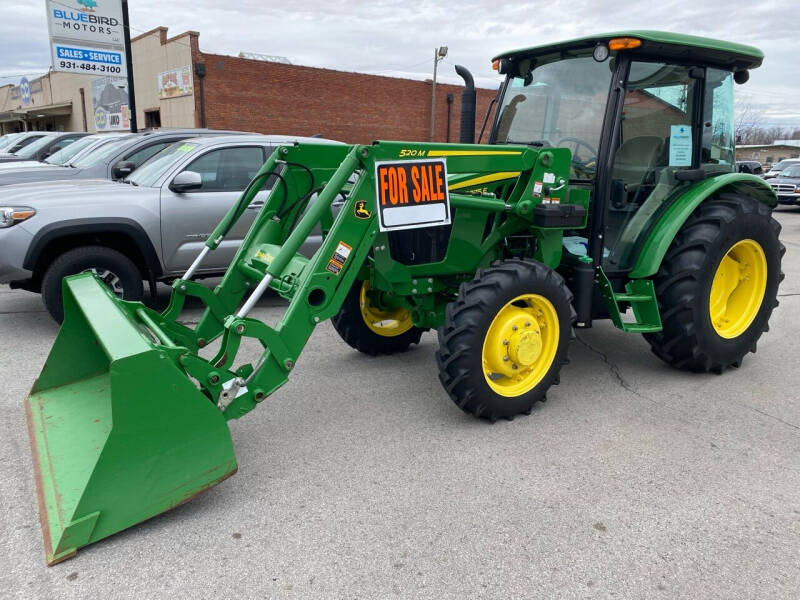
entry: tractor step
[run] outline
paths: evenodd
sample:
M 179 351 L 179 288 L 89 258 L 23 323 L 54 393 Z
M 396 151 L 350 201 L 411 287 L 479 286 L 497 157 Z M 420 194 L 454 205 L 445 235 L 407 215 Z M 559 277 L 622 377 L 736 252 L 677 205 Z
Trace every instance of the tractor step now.
M 610 318 L 616 327 L 628 333 L 651 333 L 661 331 L 662 325 L 654 288 L 652 280 L 646 279 L 633 280 L 626 283 L 625 292 L 614 292 L 612 286 L 605 273 L 601 271 L 599 284 Z M 634 321 L 623 321 L 623 313 L 620 309 L 620 303 L 628 303 L 633 310 Z

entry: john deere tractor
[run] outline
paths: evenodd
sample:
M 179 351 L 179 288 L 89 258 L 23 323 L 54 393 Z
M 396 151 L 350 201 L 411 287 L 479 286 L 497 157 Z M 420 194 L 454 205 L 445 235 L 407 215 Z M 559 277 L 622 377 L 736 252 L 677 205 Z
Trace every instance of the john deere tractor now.
M 136 302 L 121 301 L 89 272 L 64 279 L 64 324 L 27 404 L 48 563 L 72 556 L 77 549 L 182 503 L 234 473 L 237 468 L 227 421 L 247 414 L 286 384 L 314 328 L 328 318 L 346 343 L 367 355 L 402 353 L 431 328 L 438 332 L 437 370 L 447 395 L 465 412 L 490 421 L 528 413 L 558 380 L 575 328 L 590 328 L 595 319 L 608 319 L 625 332 L 643 334 L 657 356 L 681 370 L 721 372 L 740 363 L 766 329 L 782 277 L 779 226 L 770 216 L 777 199 L 768 185 L 755 176 L 734 172 L 733 90 L 764 57 L 755 47 L 647 30 L 583 38 L 504 53 L 493 64 L 506 79 L 500 89 L 488 144 L 473 144 L 474 112 L 466 109 L 462 144 L 375 141 L 372 145 L 287 145 L 278 147 L 207 241 L 187 274 L 174 282 L 171 304 L 161 313 Z M 262 188 L 271 191 L 221 283 L 212 290 L 192 280 L 199 265 L 216 249 Z M 251 316 L 252 308 L 269 288 L 289 302 L 281 320 L 271 325 Z M 195 328 L 179 321 L 187 297 L 198 299 L 206 308 Z M 316 226 L 323 232 L 323 244 L 310 259 L 298 252 Z M 255 357 L 236 357 L 242 340 L 254 337 L 264 350 Z

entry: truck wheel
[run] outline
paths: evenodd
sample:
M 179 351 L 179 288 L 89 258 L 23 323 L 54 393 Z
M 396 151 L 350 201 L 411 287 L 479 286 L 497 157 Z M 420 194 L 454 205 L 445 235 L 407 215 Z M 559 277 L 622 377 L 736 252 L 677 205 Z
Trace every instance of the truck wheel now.
M 143 296 L 143 288 L 142 275 L 134 263 L 118 251 L 102 246 L 86 246 L 67 251 L 54 261 L 46 270 L 42 280 L 41 291 L 44 304 L 51 316 L 60 324 L 63 320 L 62 279 L 67 276 L 90 271 L 95 273 L 117 296 L 126 300 L 141 300 Z
M 575 317 L 572 307 L 572 295 L 561 276 L 541 263 L 521 260 L 505 260 L 478 272 L 474 280 L 461 285 L 456 300 L 447 305 L 444 325 L 438 330 L 439 346 L 436 356 L 442 384 L 453 401 L 465 412 L 494 422 L 499 418 L 513 419 L 516 414 L 529 414 L 537 401 L 544 401 L 547 390 L 559 381 L 559 370 L 567 362 L 568 346 L 574 335 L 572 327 Z
M 370 299 L 368 281 L 356 281 L 347 296 L 339 312 L 332 319 L 332 324 L 343 340 L 354 349 L 369 355 L 387 355 L 406 351 L 410 345 L 419 343 L 423 329 L 414 326 L 410 312 L 404 308 L 385 310 L 373 305 Z
M 778 238 L 781 227 L 772 217 L 770 208 L 750 197 L 733 194 L 721 194 L 701 204 L 682 227 L 664 258 L 655 279 L 655 289 L 663 324 L 662 332 L 645 335 L 654 353 L 668 364 L 685 370 L 720 373 L 729 366 L 738 367 L 746 353 L 755 352 L 758 339 L 768 328 L 768 322 L 774 307 L 778 306 L 777 289 L 784 276 L 781 270 L 781 259 L 785 249 Z

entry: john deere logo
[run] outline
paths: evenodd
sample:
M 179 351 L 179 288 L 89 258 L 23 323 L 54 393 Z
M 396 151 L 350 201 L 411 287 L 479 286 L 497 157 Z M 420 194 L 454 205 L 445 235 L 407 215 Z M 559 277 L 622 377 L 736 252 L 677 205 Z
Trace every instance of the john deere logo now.
M 362 200 L 357 200 L 355 206 L 354 212 L 356 217 L 360 219 L 369 219 L 371 216 L 371 212 L 366 206 L 366 201 Z

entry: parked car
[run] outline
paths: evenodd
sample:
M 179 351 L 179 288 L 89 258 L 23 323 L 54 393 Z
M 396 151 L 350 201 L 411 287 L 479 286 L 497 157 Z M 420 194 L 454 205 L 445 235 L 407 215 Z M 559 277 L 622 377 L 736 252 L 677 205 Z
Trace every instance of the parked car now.
M 769 184 L 775 192 L 778 198 L 778 203 L 786 205 L 800 205 L 800 160 L 782 170 L 780 176 L 770 179 Z
M 61 279 L 67 275 L 93 270 L 119 297 L 134 300 L 143 298 L 143 279 L 148 281 L 154 294 L 156 281 L 168 281 L 184 272 L 200 252 L 209 234 L 236 200 L 276 146 L 286 142 L 339 143 L 319 138 L 251 135 L 230 135 L 186 139 L 170 145 L 122 181 L 111 181 L 104 179 L 58 181 L 5 187 L 0 203 L 0 283 L 9 283 L 13 287 L 41 293 L 46 307 L 57 321 L 62 319 Z M 262 191 L 218 249 L 208 255 L 197 276 L 214 276 L 224 272 L 266 197 L 266 191 Z M 307 244 L 306 252 L 311 252 L 320 244 L 321 236 Z
M 12 154 L 0 154 L 0 164 L 12 162 L 18 162 L 30 160 L 41 161 L 58 151 L 81 138 L 88 136 L 88 133 L 80 132 L 60 132 L 56 133 L 52 132 L 48 132 L 47 134 L 18 150 Z
M 74 180 L 99 178 L 108 179 L 123 179 L 152 156 L 176 141 L 198 136 L 241 134 L 244 132 L 222 131 L 206 129 L 176 129 L 143 132 L 129 135 L 115 143 L 105 145 L 92 152 L 72 161 L 68 167 L 52 167 L 0 173 L 0 185 L 9 185 L 21 183 L 63 180 Z
M 73 160 L 77 160 L 104 144 L 119 140 L 123 137 L 132 135 L 128 133 L 108 133 L 87 135 L 55 152 L 42 161 L 32 160 L 4 163 L 0 164 L 0 173 L 4 173 L 19 169 L 38 168 L 69 165 Z
M 743 160 L 741 161 L 736 161 L 737 171 L 743 173 L 747 173 L 757 175 L 763 175 L 763 169 L 761 163 L 757 161 L 747 160 Z
M 781 172 L 788 167 L 796 164 L 800 164 L 800 157 L 795 159 L 785 159 L 780 161 L 771 167 L 768 172 L 763 175 L 764 179 L 769 179 L 780 176 Z

